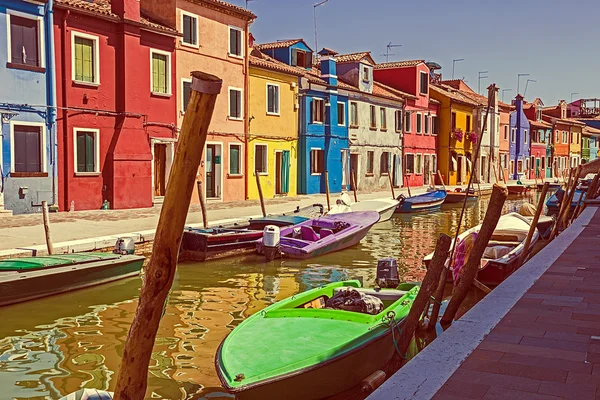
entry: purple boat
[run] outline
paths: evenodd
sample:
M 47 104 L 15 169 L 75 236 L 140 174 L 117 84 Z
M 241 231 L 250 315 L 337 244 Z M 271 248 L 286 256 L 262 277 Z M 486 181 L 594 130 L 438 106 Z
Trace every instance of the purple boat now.
M 311 219 L 294 226 L 282 228 L 280 232 L 280 249 L 283 256 L 298 259 L 306 259 L 348 248 L 360 242 L 366 235 L 372 226 L 378 222 L 381 216 L 375 211 L 366 211 L 364 212 L 353 212 L 321 216 L 315 219 Z M 259 239 L 256 243 L 258 253 L 262 254 L 264 249 L 263 239 Z

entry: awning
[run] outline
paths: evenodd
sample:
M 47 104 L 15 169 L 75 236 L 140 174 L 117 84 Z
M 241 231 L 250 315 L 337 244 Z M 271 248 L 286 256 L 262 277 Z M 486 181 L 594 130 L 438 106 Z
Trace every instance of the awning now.
M 467 164 L 468 171 L 471 171 L 472 169 L 472 164 L 470 159 L 465 157 Z
M 457 170 L 457 161 L 454 155 L 452 157 L 452 168 L 453 166 L 452 170 L 455 171 Z

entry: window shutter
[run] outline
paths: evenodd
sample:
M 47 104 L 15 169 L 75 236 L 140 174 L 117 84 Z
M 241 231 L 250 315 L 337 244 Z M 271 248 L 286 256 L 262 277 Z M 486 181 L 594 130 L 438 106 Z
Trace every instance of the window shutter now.
M 305 64 L 307 64 L 303 67 L 308 68 L 309 68 L 312 66 L 313 62 L 313 52 L 307 52 L 305 55 Z
M 76 163 L 77 167 L 76 172 L 85 172 L 86 164 L 86 159 L 85 155 L 86 151 L 86 146 L 85 133 L 77 133 L 77 152 L 76 156 L 77 158 Z
M 274 95 L 274 111 L 275 113 L 279 113 L 279 88 L 277 87 L 273 87 Z
M 85 135 L 85 172 L 95 172 L 95 157 L 94 134 L 88 131 Z
M 83 59 L 83 80 L 87 82 L 94 82 L 93 69 L 93 57 L 92 53 L 93 47 L 93 41 L 82 39 Z
M 183 85 L 183 105 L 182 111 L 185 112 L 190 99 L 191 93 L 191 82 L 184 82 Z
M 311 116 L 311 122 L 315 122 L 315 105 L 316 103 L 315 99 L 312 99 L 311 104 L 310 110 Z
M 75 80 L 82 81 L 83 79 L 83 53 L 82 44 L 77 36 L 74 41 L 75 47 L 73 50 L 75 55 Z
M 161 93 L 166 93 L 166 57 L 161 55 L 159 57 L 159 88 Z
M 198 22 L 196 18 L 190 18 L 191 22 L 191 36 L 193 45 L 198 43 L 198 39 L 197 35 L 198 33 L 197 24 Z
M 297 55 L 298 51 L 296 48 L 292 48 L 291 51 L 291 65 L 293 66 L 297 66 Z

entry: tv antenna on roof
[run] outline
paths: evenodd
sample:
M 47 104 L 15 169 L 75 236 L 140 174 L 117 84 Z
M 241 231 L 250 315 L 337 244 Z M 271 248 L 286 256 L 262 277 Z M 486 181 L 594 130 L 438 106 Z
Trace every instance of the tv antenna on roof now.
M 248 3 L 252 1 L 256 1 L 254 0 L 245 0 L 245 8 L 248 9 Z
M 392 56 L 396 54 L 390 53 L 390 50 L 395 47 L 400 47 L 403 45 L 399 44 L 392 44 L 391 40 L 387 45 L 386 48 L 386 52 L 385 54 L 381 54 L 381 56 L 385 56 L 386 58 L 386 62 L 390 61 L 389 60 L 389 56 Z

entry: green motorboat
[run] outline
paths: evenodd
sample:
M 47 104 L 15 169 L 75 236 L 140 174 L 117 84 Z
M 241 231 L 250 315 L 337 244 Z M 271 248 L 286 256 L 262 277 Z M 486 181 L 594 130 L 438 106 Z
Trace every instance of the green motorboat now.
M 419 290 L 418 284 L 403 284 L 394 289 L 364 289 L 358 280 L 333 283 L 307 291 L 276 303 L 246 319 L 225 338 L 218 349 L 215 362 L 218 375 L 224 387 L 240 399 L 320 399 L 351 389 L 374 372 L 385 367 L 391 360 L 397 350 L 395 342 L 399 337 L 403 323 Z M 348 287 L 356 288 L 361 293 L 377 297 L 383 302 L 383 310 L 375 315 L 352 311 L 324 308 L 325 302 L 341 290 Z
M 138 275 L 143 265 L 145 257 L 136 255 L 126 255 L 110 253 L 72 253 L 33 257 L 0 260 L 0 306 L 12 304 L 109 282 L 128 277 Z

